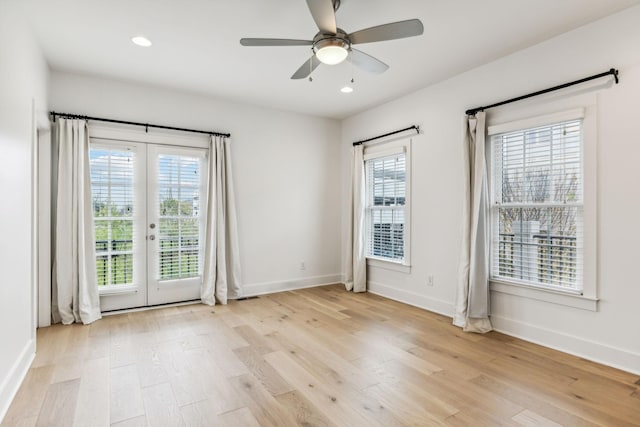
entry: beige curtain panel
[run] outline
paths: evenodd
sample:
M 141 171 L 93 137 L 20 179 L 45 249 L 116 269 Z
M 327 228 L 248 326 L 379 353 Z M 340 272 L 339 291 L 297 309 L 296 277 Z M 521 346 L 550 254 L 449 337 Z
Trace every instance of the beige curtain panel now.
M 230 144 L 226 137 L 212 136 L 210 141 L 209 152 L 209 159 L 207 212 L 203 279 L 201 287 L 201 299 L 204 304 L 213 305 L 217 302 L 223 304 L 227 303 L 228 298 L 237 298 L 241 296 L 239 249 L 237 231 L 237 220 L 233 182 L 232 178 Z
M 55 198 L 54 241 L 54 256 L 52 280 L 52 315 L 55 323 L 69 324 L 79 322 L 87 324 L 101 318 L 96 268 L 95 242 L 89 164 L 89 137 L 86 121 L 58 118 L 54 134 L 54 143 L 57 147 Z
M 468 117 L 467 121 L 463 148 L 464 174 L 464 188 L 462 240 L 457 296 L 453 324 L 469 332 L 484 333 L 493 330 L 489 317 L 489 246 L 488 207 L 488 190 L 485 148 L 485 112 L 479 112 L 474 116 Z
M 352 184 L 349 213 L 349 227 L 347 237 L 347 243 L 345 265 L 345 286 L 347 290 L 355 292 L 366 292 L 367 288 L 365 248 L 365 206 L 366 202 L 365 185 L 364 152 L 363 144 L 353 147 L 352 160 Z

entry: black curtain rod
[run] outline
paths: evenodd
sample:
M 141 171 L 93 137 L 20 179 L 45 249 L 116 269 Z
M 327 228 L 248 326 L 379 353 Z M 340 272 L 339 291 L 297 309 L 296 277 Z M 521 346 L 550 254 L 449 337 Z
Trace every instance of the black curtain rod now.
M 356 146 L 361 145 L 367 142 L 382 138 L 396 134 L 410 130 L 415 129 L 418 134 L 419 134 L 420 130 L 419 126 L 414 125 L 412 126 L 404 129 L 398 130 L 381 135 L 371 138 L 353 143 L 353 146 Z
M 473 108 L 466 111 L 466 115 L 474 115 L 478 112 L 488 109 L 500 106 L 525 99 L 548 93 L 592 80 L 612 75 L 614 76 L 616 85 L 619 83 L 619 76 L 618 78 L 619 70 L 612 68 L 609 71 L 598 74 L 567 83 L 556 86 L 535 92 L 510 99 L 486 106 Z
M 224 133 L 209 131 L 197 130 L 185 128 L 181 128 L 145 123 L 126 121 L 111 119 L 93 117 L 89 116 L 66 113 L 58 113 L 53 111 L 49 113 L 53 118 L 54 123 L 56 117 L 59 117 L 73 119 L 78 119 L 100 121 L 110 123 L 124 124 L 128 125 L 141 126 L 145 127 L 145 131 L 148 132 L 148 128 L 154 128 L 179 131 L 217 136 L 230 137 L 230 133 Z

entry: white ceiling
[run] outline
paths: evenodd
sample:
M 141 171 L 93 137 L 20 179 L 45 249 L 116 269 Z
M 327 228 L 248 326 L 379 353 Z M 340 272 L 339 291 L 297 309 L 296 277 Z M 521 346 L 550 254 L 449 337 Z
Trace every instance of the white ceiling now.
M 351 66 L 347 63 L 334 66 L 323 65 L 313 73 L 314 81 L 290 80 L 290 76 L 310 55 L 309 47 L 241 47 L 238 41 L 242 37 L 262 37 L 310 39 L 318 32 L 304 0 L 22 0 L 28 10 L 33 28 L 52 69 L 145 83 L 195 92 L 233 101 L 334 118 L 342 118 L 429 85 L 639 3 L 640 0 L 344 0 L 337 14 L 338 25 L 349 33 L 363 28 L 400 20 L 419 18 L 426 28 L 423 36 L 406 39 L 359 45 L 360 49 L 390 65 L 390 69 L 382 75 L 371 75 L 355 69 L 355 92 L 344 95 L 338 90 L 352 78 Z M 145 49 L 132 44 L 129 38 L 142 33 L 153 41 L 153 46 Z

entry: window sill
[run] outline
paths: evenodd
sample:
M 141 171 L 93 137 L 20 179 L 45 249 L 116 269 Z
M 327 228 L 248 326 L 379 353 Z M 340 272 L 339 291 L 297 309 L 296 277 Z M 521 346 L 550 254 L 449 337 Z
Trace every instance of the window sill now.
M 367 266 L 372 267 L 380 268 L 384 269 L 403 273 L 408 274 L 411 272 L 411 266 L 401 263 L 378 258 L 367 257 Z
M 595 312 L 598 311 L 598 299 L 584 296 L 579 294 L 574 294 L 550 289 L 538 288 L 517 283 L 495 280 L 490 280 L 490 290 L 494 292 L 517 296 L 571 307 Z

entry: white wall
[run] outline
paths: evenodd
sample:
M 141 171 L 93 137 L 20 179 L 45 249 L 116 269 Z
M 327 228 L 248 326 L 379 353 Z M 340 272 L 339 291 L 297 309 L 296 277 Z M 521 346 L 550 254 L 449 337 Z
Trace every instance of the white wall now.
M 36 115 L 41 118 L 46 110 L 48 68 L 36 43 L 13 4 L 4 3 L 0 15 L 0 197 L 3 206 L 0 212 L 0 234 L 2 241 L 0 248 L 0 269 L 2 276 L 0 283 L 0 421 L 7 408 L 33 358 L 35 349 L 33 301 L 35 297 L 32 287 L 32 262 L 36 262 L 32 254 L 32 192 L 33 119 L 34 105 Z
M 640 141 L 637 130 L 637 118 L 640 108 L 640 5 L 589 25 L 350 118 L 343 122 L 343 183 L 347 186 L 350 142 L 413 124 L 420 125 L 424 133 L 413 145 L 412 208 L 412 271 L 408 274 L 369 267 L 369 286 L 372 291 L 448 315 L 453 314 L 459 254 L 462 193 L 462 139 L 464 112 L 467 108 L 484 105 L 607 70 L 612 67 L 620 68 L 621 84 L 591 92 L 597 103 L 597 197 L 597 235 L 598 241 L 597 274 L 599 310 L 595 312 L 492 292 L 492 321 L 497 330 L 631 371 L 640 373 L 640 289 L 638 275 L 640 228 L 638 224 L 640 205 L 640 169 L 637 165 L 640 158 Z M 545 99 L 537 99 L 488 112 L 488 120 L 509 108 L 544 105 Z M 427 276 L 434 274 L 435 287 L 427 287 Z
M 338 162 L 340 158 L 340 125 L 337 121 L 226 102 L 198 95 L 141 85 L 55 72 L 51 78 L 51 108 L 56 111 L 190 128 L 228 132 L 232 134 L 232 161 L 236 192 L 242 273 L 245 295 L 311 285 L 333 283 L 340 280 L 340 212 L 341 192 Z M 305 261 L 306 270 L 299 269 L 301 261 Z

